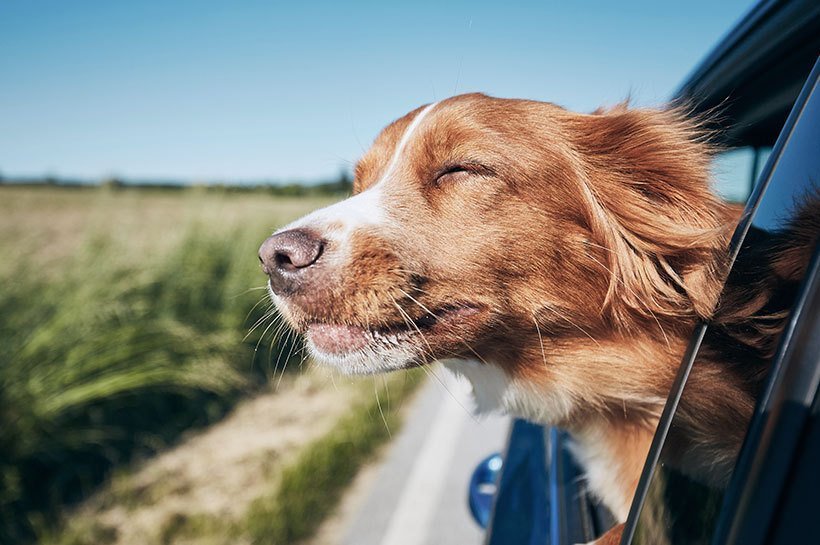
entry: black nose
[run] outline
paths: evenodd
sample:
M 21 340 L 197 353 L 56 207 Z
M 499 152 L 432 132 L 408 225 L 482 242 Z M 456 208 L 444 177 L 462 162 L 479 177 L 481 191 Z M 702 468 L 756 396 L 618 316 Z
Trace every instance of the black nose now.
M 294 292 L 303 280 L 305 271 L 318 260 L 324 248 L 323 241 L 312 233 L 302 229 L 293 229 L 272 235 L 264 241 L 259 250 L 259 258 L 262 264 L 264 272 L 270 277 L 272 290 L 277 294 Z

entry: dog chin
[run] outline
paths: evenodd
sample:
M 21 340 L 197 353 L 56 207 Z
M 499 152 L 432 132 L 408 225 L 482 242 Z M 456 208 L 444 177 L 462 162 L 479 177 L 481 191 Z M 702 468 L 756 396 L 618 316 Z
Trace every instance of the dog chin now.
M 334 368 L 346 374 L 353 375 L 366 375 L 382 373 L 410 368 L 418 365 L 418 355 L 416 351 L 408 347 L 392 347 L 388 348 L 368 346 L 352 352 L 342 353 L 332 353 L 321 350 L 308 337 L 306 343 L 313 360 L 320 364 Z

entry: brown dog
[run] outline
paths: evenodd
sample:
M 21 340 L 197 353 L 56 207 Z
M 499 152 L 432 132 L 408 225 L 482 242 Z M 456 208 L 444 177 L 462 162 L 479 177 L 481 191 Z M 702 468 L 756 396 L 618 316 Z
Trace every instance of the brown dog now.
M 585 467 L 590 487 L 622 522 L 626 517 L 652 435 L 688 338 L 697 320 L 710 317 L 723 281 L 726 247 L 739 212 L 716 198 L 709 188 L 710 149 L 700 127 L 677 110 L 632 110 L 622 107 L 587 115 L 570 112 L 551 104 L 470 94 L 418 108 L 386 127 L 356 167 L 354 197 L 305 217 L 271 236 L 259 251 L 278 310 L 306 339 L 314 358 L 350 373 L 372 373 L 419 366 L 438 360 L 472 382 L 478 405 L 568 429 L 576 440 L 576 456 Z M 751 411 L 753 398 L 731 378 L 716 373 L 693 377 L 708 380 L 703 407 L 692 412 L 707 410 L 730 417 Z

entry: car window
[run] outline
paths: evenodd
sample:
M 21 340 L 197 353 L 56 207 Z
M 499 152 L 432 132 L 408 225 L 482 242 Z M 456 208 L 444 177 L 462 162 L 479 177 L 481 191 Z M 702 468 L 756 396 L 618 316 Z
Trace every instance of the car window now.
M 705 329 L 693 362 L 682 380 L 683 388 L 663 442 L 657 464 L 646 489 L 641 491 L 644 501 L 637 516 L 632 543 L 649 545 L 710 543 L 727 485 L 752 412 L 747 410 L 728 411 L 742 405 L 741 400 L 751 404 L 765 388 L 765 378 L 777 349 L 780 333 L 786 322 L 820 227 L 820 105 L 820 93 L 816 90 L 816 69 L 807 87 L 789 121 L 793 128 L 784 132 L 752 198 L 756 205 L 739 231 L 745 234 L 723 291 L 714 321 Z M 740 151 L 725 159 L 727 165 L 736 160 L 750 177 L 754 170 L 748 152 Z M 715 389 L 714 385 L 723 380 L 737 388 L 733 390 Z M 753 307 L 752 319 L 744 318 Z
M 745 203 L 752 190 L 771 151 L 771 146 L 763 147 L 744 146 L 726 150 L 716 156 L 712 163 L 712 178 L 715 191 L 728 202 Z

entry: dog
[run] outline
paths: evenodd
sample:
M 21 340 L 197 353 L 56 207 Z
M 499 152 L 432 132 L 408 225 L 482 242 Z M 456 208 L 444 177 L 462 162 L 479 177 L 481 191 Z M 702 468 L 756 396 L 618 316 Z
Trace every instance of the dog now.
M 742 210 L 719 199 L 710 188 L 710 163 L 714 151 L 702 120 L 692 119 L 683 108 L 635 109 L 622 105 L 583 115 L 550 103 L 465 94 L 417 108 L 386 127 L 355 167 L 354 196 L 308 215 L 271 235 L 260 247 L 260 258 L 275 306 L 293 328 L 304 336 L 313 358 L 347 373 L 379 373 L 442 362 L 447 369 L 470 380 L 479 410 L 494 410 L 569 430 L 591 490 L 621 523 L 626 519 L 655 428 L 689 338 L 698 321 L 711 319 L 727 273 L 729 240 Z M 751 415 L 759 382 L 723 373 L 717 355 L 689 378 L 704 389 L 696 406 L 684 407 L 693 451 L 727 420 Z M 709 464 L 694 455 L 685 471 L 709 482 L 724 482 L 728 468 L 712 462 L 715 451 L 731 461 L 743 438 L 723 435 L 724 444 L 702 446 Z M 742 317 L 727 311 L 727 332 L 757 310 L 751 308 Z M 601 540 L 617 543 L 617 530 Z

